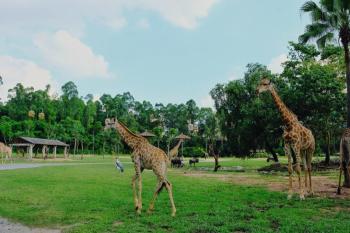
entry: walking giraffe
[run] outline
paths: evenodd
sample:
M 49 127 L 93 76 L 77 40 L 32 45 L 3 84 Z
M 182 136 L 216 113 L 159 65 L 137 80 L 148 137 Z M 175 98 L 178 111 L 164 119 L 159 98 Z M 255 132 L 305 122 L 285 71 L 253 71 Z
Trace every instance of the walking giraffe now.
M 152 170 L 157 177 L 158 183 L 148 210 L 148 212 L 152 212 L 154 208 L 154 203 L 158 195 L 164 187 L 167 189 L 172 208 L 171 216 L 175 216 L 176 212 L 175 203 L 174 205 L 172 190 L 172 184 L 168 180 L 166 176 L 167 170 L 167 164 L 169 163 L 169 159 L 164 151 L 150 144 L 144 137 L 137 135 L 133 133 L 122 123 L 115 119 L 108 119 L 108 117 L 105 121 L 105 129 L 113 128 L 117 130 L 121 136 L 124 141 L 132 148 L 133 152 L 132 156 L 135 170 L 135 174 L 132 179 L 133 192 L 135 208 L 138 214 L 141 214 L 142 204 L 142 179 L 141 174 L 144 169 L 148 169 Z M 136 186 L 136 182 L 138 183 L 137 188 Z
M 296 158 L 296 170 L 298 177 L 300 199 L 303 200 L 304 198 L 304 190 L 301 179 L 301 171 L 300 164 L 302 159 L 303 161 L 305 173 L 305 189 L 308 185 L 307 181 L 309 177 L 309 193 L 313 194 L 311 175 L 312 165 L 311 167 L 312 158 L 315 148 L 315 140 L 313 135 L 311 131 L 302 125 L 298 120 L 297 116 L 289 109 L 288 109 L 279 96 L 270 80 L 266 78 L 263 78 L 257 88 L 258 94 L 264 92 L 270 92 L 277 107 L 281 115 L 282 120 L 286 127 L 284 131 L 283 136 L 285 143 L 285 153 L 288 157 L 289 186 L 288 199 L 291 198 L 293 193 L 292 188 L 292 174 L 293 170 L 292 161 L 292 149 L 295 154 Z

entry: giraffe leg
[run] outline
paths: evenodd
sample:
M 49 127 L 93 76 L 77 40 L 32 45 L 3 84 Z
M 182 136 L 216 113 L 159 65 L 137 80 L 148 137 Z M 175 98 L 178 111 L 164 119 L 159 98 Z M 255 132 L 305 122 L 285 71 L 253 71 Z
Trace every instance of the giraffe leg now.
M 296 171 L 298 176 L 298 180 L 299 190 L 300 199 L 303 200 L 305 199 L 304 194 L 304 188 L 302 184 L 301 169 L 300 164 L 301 160 L 300 153 L 300 146 L 296 145 L 293 145 L 293 149 L 295 153 L 297 162 L 296 165 Z
M 137 195 L 136 182 L 138 178 L 136 174 L 135 174 L 132 179 L 133 194 L 134 202 L 135 210 L 139 209 L 138 208 L 138 202 Z
M 306 158 L 306 153 L 304 153 L 303 156 L 302 160 L 303 160 L 304 175 L 305 189 L 308 189 L 308 170 Z
M 136 157 L 135 155 L 134 160 L 135 175 L 132 180 L 133 189 L 134 201 L 135 205 L 135 209 L 139 215 L 141 212 L 142 207 L 141 192 L 142 192 L 141 167 L 140 159 L 137 155 Z M 138 186 L 136 188 L 136 181 L 138 182 Z
M 170 201 L 171 203 L 172 208 L 172 212 L 171 216 L 175 217 L 176 213 L 176 209 L 173 198 L 172 188 L 172 184 L 168 181 L 166 181 L 165 184 L 165 186 L 168 192 Z
M 312 173 L 311 175 L 312 171 L 312 158 L 314 150 L 315 149 L 312 149 L 308 150 L 308 151 L 306 155 L 307 165 L 308 174 L 309 178 L 309 188 L 308 190 L 310 195 L 313 196 L 314 194 L 313 188 L 312 185 L 312 177 L 311 179 Z
M 291 150 L 290 145 L 287 143 L 286 142 L 284 148 L 285 152 L 286 156 L 287 154 L 288 160 L 288 168 L 289 178 L 288 195 L 288 199 L 291 199 L 293 194 L 292 185 L 292 175 L 293 169 L 292 165 Z
M 142 206 L 142 180 L 141 173 L 138 178 L 138 206 L 137 213 L 140 214 L 141 214 Z
M 161 191 L 165 185 L 164 182 L 160 181 L 158 183 L 155 191 L 151 202 L 149 207 L 148 212 L 151 213 L 154 209 L 154 204 L 156 200 L 158 195 Z
M 342 170 L 342 165 L 340 165 L 339 170 L 339 178 L 338 182 L 337 195 L 340 195 L 341 193 L 341 180 L 342 174 L 343 168 Z

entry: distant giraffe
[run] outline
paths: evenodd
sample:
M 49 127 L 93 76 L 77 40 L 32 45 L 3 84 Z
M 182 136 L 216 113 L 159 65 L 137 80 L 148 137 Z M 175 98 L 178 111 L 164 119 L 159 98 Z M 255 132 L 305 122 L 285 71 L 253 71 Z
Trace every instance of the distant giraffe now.
M 5 155 L 6 160 L 11 160 L 13 162 L 12 154 L 12 150 L 11 147 L 5 145 L 4 143 L 0 142 L 0 151 L 2 163 L 3 163 L 3 156 Z
M 178 152 L 179 148 L 183 142 L 183 139 L 180 139 L 176 145 L 169 151 L 168 157 L 171 158 L 176 157 L 178 156 Z
M 311 131 L 305 127 L 299 122 L 297 117 L 292 111 L 288 109 L 279 96 L 270 80 L 266 78 L 263 78 L 257 88 L 258 93 L 266 92 L 266 91 L 270 92 L 277 107 L 282 117 L 282 120 L 286 127 L 284 131 L 283 136 L 285 143 L 285 152 L 288 157 L 289 186 L 288 200 L 292 197 L 292 174 L 293 170 L 292 163 L 292 149 L 296 156 L 296 171 L 298 175 L 299 188 L 300 194 L 300 199 L 304 200 L 304 189 L 302 183 L 300 174 L 301 172 L 300 164 L 302 159 L 304 164 L 305 176 L 305 187 L 307 188 L 308 184 L 307 179 L 309 176 L 309 190 L 310 194 L 313 194 L 311 177 L 311 173 L 312 165 L 311 167 L 312 158 L 315 148 L 315 140 L 313 135 Z
M 132 157 L 134 165 L 135 170 L 135 174 L 132 180 L 134 199 L 135 209 L 139 215 L 141 214 L 142 204 L 142 185 L 141 174 L 144 169 L 151 169 L 158 178 L 158 183 L 148 210 L 148 212 L 152 212 L 154 208 L 154 203 L 158 195 L 164 187 L 167 189 L 172 208 L 172 212 L 171 215 L 175 217 L 176 211 L 175 205 L 173 200 L 172 187 L 166 176 L 167 170 L 167 164 L 170 162 L 165 152 L 162 150 L 150 144 L 144 137 L 137 135 L 129 130 L 127 127 L 117 120 L 107 118 L 105 121 L 105 129 L 114 128 L 117 130 L 125 142 L 133 149 L 133 153 Z M 136 187 L 136 182 L 138 182 L 138 187 Z

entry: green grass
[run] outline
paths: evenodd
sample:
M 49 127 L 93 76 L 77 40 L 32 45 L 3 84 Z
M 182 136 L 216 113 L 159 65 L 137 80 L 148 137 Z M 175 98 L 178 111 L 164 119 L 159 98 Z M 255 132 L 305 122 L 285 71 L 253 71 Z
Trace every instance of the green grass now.
M 166 192 L 162 192 L 155 206 L 155 212 L 151 215 L 145 213 L 156 185 L 156 179 L 152 172 L 146 170 L 143 174 L 143 212 L 140 217 L 135 214 L 133 208 L 131 181 L 133 169 L 131 164 L 126 164 L 126 172 L 122 174 L 116 171 L 110 158 L 103 164 L 91 164 L 76 166 L 45 167 L 32 169 L 23 169 L 0 172 L 0 216 L 32 226 L 58 227 L 63 226 L 72 226 L 65 231 L 72 232 L 190 232 L 196 233 L 219 232 L 343 232 L 350 228 L 350 202 L 346 200 L 341 200 L 317 198 L 308 198 L 302 202 L 296 198 L 288 202 L 285 193 L 267 191 L 266 189 L 257 187 L 237 186 L 214 179 L 206 179 L 182 176 L 182 172 L 170 171 L 169 177 L 174 187 L 174 197 L 178 212 L 175 218 L 170 217 L 170 206 Z M 261 164 L 260 159 L 243 162 L 243 166 L 255 167 Z M 242 165 L 241 160 L 225 161 L 225 163 Z M 96 162 L 95 158 L 91 158 L 91 162 Z

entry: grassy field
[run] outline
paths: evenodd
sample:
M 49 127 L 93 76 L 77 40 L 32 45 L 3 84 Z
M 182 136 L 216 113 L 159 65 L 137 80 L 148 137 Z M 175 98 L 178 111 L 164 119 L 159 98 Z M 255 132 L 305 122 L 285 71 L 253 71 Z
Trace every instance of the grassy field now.
M 40 168 L 0 171 L 0 216 L 32 226 L 42 226 L 52 228 L 58 228 L 65 227 L 63 232 L 191 232 L 195 233 L 218 232 L 346 232 L 350 227 L 350 201 L 337 199 L 315 197 L 309 198 L 302 202 L 295 198 L 287 202 L 286 193 L 268 191 L 265 187 L 242 186 L 237 185 L 217 179 L 210 179 L 198 176 L 194 177 L 184 175 L 192 172 L 189 170 L 170 170 L 169 177 L 174 187 L 174 197 L 178 212 L 175 218 L 170 217 L 170 206 L 166 192 L 162 192 L 156 203 L 154 214 L 147 214 L 146 211 L 156 185 L 156 179 L 152 172 L 146 170 L 143 174 L 143 212 L 140 217 L 135 214 L 133 208 L 131 181 L 133 169 L 127 157 L 122 157 L 126 167 L 126 173 L 120 173 L 114 169 L 112 157 L 107 157 L 103 160 L 99 157 L 92 157 L 83 160 L 85 164 L 73 166 L 44 167 Z M 224 159 L 223 164 L 227 166 L 238 165 L 252 169 L 267 164 L 261 159 L 248 160 L 232 159 Z M 205 161 L 198 164 L 202 166 L 210 166 L 214 164 Z M 258 178 L 265 179 L 269 177 L 255 174 Z

